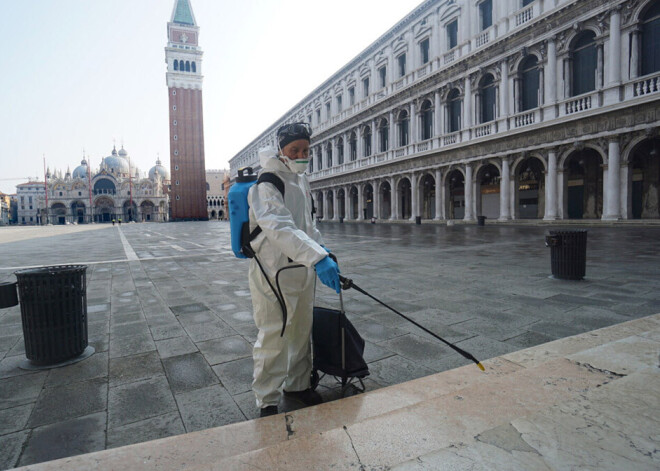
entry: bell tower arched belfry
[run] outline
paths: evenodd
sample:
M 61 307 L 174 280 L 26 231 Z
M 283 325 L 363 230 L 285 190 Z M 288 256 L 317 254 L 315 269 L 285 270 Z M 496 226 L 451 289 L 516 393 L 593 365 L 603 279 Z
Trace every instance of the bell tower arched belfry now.
M 170 200 L 171 220 L 207 220 L 205 165 L 202 96 L 202 51 L 198 44 L 199 30 L 189 0 L 175 0 L 171 19 L 167 26 L 168 36 L 168 43 L 165 49 L 167 68 L 166 78 L 169 98 L 170 164 L 171 183 Z

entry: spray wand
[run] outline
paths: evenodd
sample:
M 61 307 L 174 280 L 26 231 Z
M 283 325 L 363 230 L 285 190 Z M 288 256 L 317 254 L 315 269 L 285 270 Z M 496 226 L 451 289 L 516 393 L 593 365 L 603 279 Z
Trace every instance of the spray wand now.
M 352 280 L 340 275 L 339 277 L 342 284 L 342 289 L 347 290 L 351 288 L 369 297 L 380 304 L 384 306 L 403 318 L 407 320 L 430 335 L 439 340 L 457 352 L 465 358 L 473 361 L 483 372 L 485 369 L 479 360 L 476 359 L 473 355 L 457 346 L 447 341 L 398 311 L 370 294 L 356 285 Z

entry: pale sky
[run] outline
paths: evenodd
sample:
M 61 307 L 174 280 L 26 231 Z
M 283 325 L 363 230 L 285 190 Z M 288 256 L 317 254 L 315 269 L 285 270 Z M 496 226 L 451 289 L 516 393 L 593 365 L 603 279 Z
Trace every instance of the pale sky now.
M 169 143 L 165 53 L 167 26 L 175 0 L 0 0 L 0 28 L 4 42 L 0 80 L 0 126 L 3 149 L 0 153 L 0 192 L 15 193 L 15 186 L 33 176 L 43 182 L 43 155 L 50 169 L 72 170 L 80 163 L 84 150 L 94 169 L 104 156 L 110 155 L 114 143 L 128 151 L 132 164 L 144 172 L 154 165 L 158 154 L 169 170 Z M 329 2 L 294 0 L 190 0 L 200 31 L 200 46 L 204 52 L 202 69 L 206 168 L 228 168 L 228 160 L 282 115 L 420 4 L 422 0 L 336 0 Z

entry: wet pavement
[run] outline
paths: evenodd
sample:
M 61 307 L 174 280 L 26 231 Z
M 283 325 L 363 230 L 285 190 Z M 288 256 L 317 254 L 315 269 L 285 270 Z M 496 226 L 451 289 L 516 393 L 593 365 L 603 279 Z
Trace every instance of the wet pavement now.
M 235 259 L 229 248 L 229 225 L 225 222 L 108 225 L 37 228 L 0 228 L 0 281 L 13 280 L 13 270 L 31 266 L 82 263 L 87 265 L 89 338 L 96 351 L 92 357 L 68 367 L 34 372 L 17 368 L 24 355 L 19 307 L 0 310 L 0 469 L 9 468 L 242 421 L 258 415 L 250 388 L 252 367 L 251 348 L 256 336 L 247 281 L 247 261 Z M 562 281 L 550 278 L 550 250 L 544 246 L 544 234 L 550 227 L 503 225 L 429 225 L 321 223 L 326 244 L 338 256 L 342 273 L 367 291 L 482 360 L 535 345 L 660 312 L 659 227 L 588 227 L 587 276 L 584 281 Z M 466 360 L 419 329 L 358 292 L 348 290 L 344 297 L 346 312 L 366 341 L 365 355 L 371 374 L 364 383 L 370 391 L 467 364 Z M 328 401 L 342 396 L 334 379 L 325 378 L 318 389 Z M 319 286 L 316 304 L 338 308 L 338 296 Z M 296 406 L 282 404 L 286 411 Z

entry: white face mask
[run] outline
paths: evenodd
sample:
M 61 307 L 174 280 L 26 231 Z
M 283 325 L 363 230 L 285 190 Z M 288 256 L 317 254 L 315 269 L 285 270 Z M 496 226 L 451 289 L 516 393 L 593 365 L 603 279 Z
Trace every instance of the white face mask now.
M 285 156 L 284 162 L 291 171 L 300 175 L 304 174 L 308 167 L 309 160 L 303 159 L 296 160 L 292 160 Z

